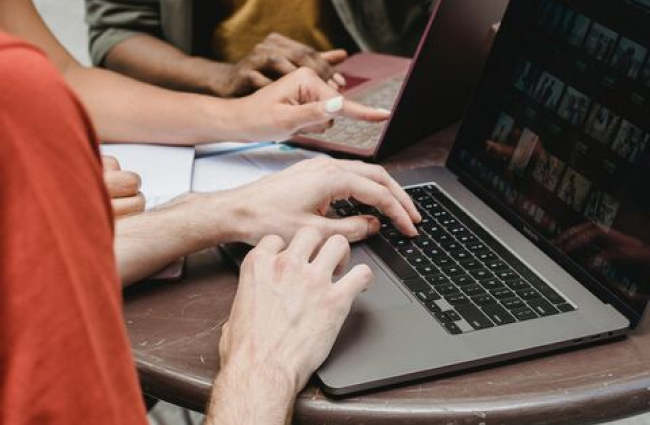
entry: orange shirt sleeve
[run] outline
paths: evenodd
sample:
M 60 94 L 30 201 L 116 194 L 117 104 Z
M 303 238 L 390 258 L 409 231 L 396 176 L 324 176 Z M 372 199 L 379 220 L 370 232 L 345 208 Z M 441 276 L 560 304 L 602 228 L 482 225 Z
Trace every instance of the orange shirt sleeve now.
M 113 253 L 112 220 L 109 201 L 103 184 L 94 131 L 81 105 L 43 54 L 19 40 L 0 33 L 0 423 L 16 425 L 31 424 L 102 424 L 129 425 L 146 424 L 145 412 L 122 317 L 121 294 Z

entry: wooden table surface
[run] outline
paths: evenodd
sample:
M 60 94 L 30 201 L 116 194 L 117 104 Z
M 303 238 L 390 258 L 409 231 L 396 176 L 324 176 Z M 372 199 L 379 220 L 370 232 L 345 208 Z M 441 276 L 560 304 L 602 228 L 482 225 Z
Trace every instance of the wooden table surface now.
M 650 411 L 650 316 L 638 330 L 625 340 L 535 358 L 341 399 L 330 399 L 312 384 L 298 398 L 294 419 L 297 424 L 461 424 L 465 425 L 516 424 L 589 424 L 603 422 Z M 125 318 L 137 367 L 145 393 L 149 396 L 203 412 L 218 366 L 218 342 L 236 290 L 236 269 L 224 259 L 216 248 L 188 257 L 188 276 L 180 283 L 137 285 L 125 294 Z M 384 164 L 392 169 L 430 165 L 443 162 L 457 128 L 452 127 L 424 142 L 404 151 Z

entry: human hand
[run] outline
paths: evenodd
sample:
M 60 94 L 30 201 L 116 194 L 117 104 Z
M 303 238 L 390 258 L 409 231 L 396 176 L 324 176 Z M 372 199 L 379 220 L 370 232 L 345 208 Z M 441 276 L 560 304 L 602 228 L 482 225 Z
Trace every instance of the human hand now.
M 330 351 L 355 299 L 370 283 L 373 274 L 367 265 L 358 265 L 336 282 L 332 281 L 336 271 L 347 262 L 350 251 L 349 243 L 341 236 L 326 237 L 313 227 L 299 230 L 287 249 L 280 236 L 266 236 L 246 258 L 242 265 L 239 285 L 228 323 L 224 327 L 219 347 L 222 373 L 228 374 L 235 370 L 243 376 L 232 377 L 232 382 L 240 381 L 247 383 L 252 379 L 270 375 L 283 381 L 273 383 L 271 387 L 290 388 L 294 397 L 304 386 L 313 372 L 323 363 Z
M 322 132 L 333 125 L 334 117 L 340 115 L 355 119 L 376 122 L 384 121 L 391 115 L 389 111 L 371 108 L 343 98 L 337 91 L 321 80 L 315 72 L 308 68 L 301 68 L 289 75 L 247 97 L 231 101 L 237 117 L 240 140 L 255 141 L 266 140 L 283 141 L 300 132 Z
M 235 228 L 231 237 L 232 241 L 246 242 L 254 246 L 264 235 L 275 234 L 287 240 L 292 239 L 298 229 L 307 226 L 314 227 L 327 236 L 338 234 L 345 236 L 352 242 L 359 241 L 379 231 L 380 223 L 375 216 L 364 215 L 341 218 L 328 217 L 331 203 L 337 200 L 352 198 L 375 207 L 391 219 L 396 227 L 407 236 L 416 236 L 417 232 L 413 222 L 421 222 L 421 216 L 408 195 L 384 168 L 357 161 L 337 160 L 323 157 L 304 161 L 285 170 L 238 189 L 211 195 L 219 206 L 196 208 L 196 223 L 203 223 L 199 233 L 206 235 L 219 230 L 212 218 L 212 211 L 226 205 L 234 211 L 231 222 Z
M 140 177 L 135 173 L 128 171 L 121 170 L 119 163 L 114 157 L 108 156 L 102 156 L 102 160 L 104 172 L 103 177 L 107 188 L 115 218 L 122 218 L 122 217 L 143 212 L 145 207 L 145 200 L 143 195 L 139 192 L 141 183 Z
M 347 85 L 345 79 L 340 73 L 335 71 L 334 66 L 347 58 L 347 51 L 339 49 L 321 53 L 308 46 L 276 33 L 272 33 L 262 42 L 256 45 L 252 51 L 240 61 L 229 68 L 225 74 L 215 75 L 215 80 L 213 84 L 215 93 L 223 97 L 236 97 L 250 94 L 283 76 L 291 73 L 301 67 L 307 67 L 313 70 L 323 81 L 327 82 L 334 88 Z

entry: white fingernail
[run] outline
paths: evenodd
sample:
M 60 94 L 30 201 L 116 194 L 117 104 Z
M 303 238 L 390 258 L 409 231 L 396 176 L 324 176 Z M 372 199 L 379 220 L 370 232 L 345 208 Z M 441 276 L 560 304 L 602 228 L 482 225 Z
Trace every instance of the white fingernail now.
M 336 74 L 333 74 L 332 79 L 340 86 L 346 86 L 347 84 L 347 82 L 345 78 L 342 74 L 338 73 L 334 73 Z
M 376 111 L 386 114 L 391 114 L 392 112 L 390 110 L 383 108 L 377 108 Z
M 325 103 L 325 111 L 329 114 L 336 114 L 338 113 L 343 109 L 344 99 L 342 96 L 338 96 L 329 100 Z

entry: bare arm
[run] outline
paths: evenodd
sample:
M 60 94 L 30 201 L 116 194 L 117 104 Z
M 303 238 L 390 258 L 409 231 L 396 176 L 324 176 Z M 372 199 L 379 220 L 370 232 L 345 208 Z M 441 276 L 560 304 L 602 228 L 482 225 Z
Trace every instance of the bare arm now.
M 230 64 L 218 62 L 188 55 L 164 41 L 148 34 L 141 34 L 127 39 L 119 43 L 109 51 L 104 62 L 104 66 L 109 69 L 145 82 L 172 89 L 227 97 L 231 94 L 229 88 L 229 82 L 234 66 Z
M 378 231 L 380 227 L 378 219 L 371 216 L 357 216 L 339 219 L 326 216 L 331 202 L 337 199 L 352 197 L 377 208 L 391 218 L 398 229 L 406 235 L 415 236 L 417 232 L 414 223 L 422 219 L 411 200 L 382 167 L 358 162 L 320 158 L 302 162 L 288 169 L 238 189 L 208 194 L 188 194 L 157 210 L 117 220 L 115 248 L 121 277 L 126 285 L 149 276 L 180 257 L 199 250 L 231 242 L 242 242 L 255 245 L 267 234 L 276 234 L 289 241 L 301 226 L 315 227 L 325 236 L 342 235 L 351 241 L 359 241 Z
M 101 138 L 107 141 L 132 141 L 186 145 L 222 140 L 275 140 L 286 139 L 295 133 L 308 127 L 327 124 L 333 117 L 322 109 L 318 116 L 313 113 L 319 102 L 338 96 L 337 92 L 318 79 L 313 72 L 296 76 L 311 96 L 298 99 L 272 86 L 265 94 L 251 98 L 228 100 L 199 95 L 173 92 L 135 81 L 109 71 L 84 67 L 77 63 L 58 42 L 47 28 L 30 0 L 0 0 L 0 30 L 7 31 L 40 47 L 56 65 L 88 110 Z M 345 114 L 350 113 L 358 119 L 384 120 L 388 115 L 350 102 L 346 102 L 346 106 L 336 111 Z M 283 89 L 288 89 L 292 82 L 288 81 Z
M 116 45 L 108 52 L 104 64 L 107 68 L 140 80 L 168 88 L 225 97 L 233 97 L 249 94 L 260 88 L 268 85 L 278 78 L 304 66 L 312 69 L 324 80 L 336 87 L 346 84 L 343 76 L 335 72 L 333 66 L 346 58 L 347 54 L 343 49 L 320 53 L 305 45 L 278 34 L 271 34 L 238 63 L 230 64 L 188 55 L 165 41 L 145 33 L 125 39 Z

